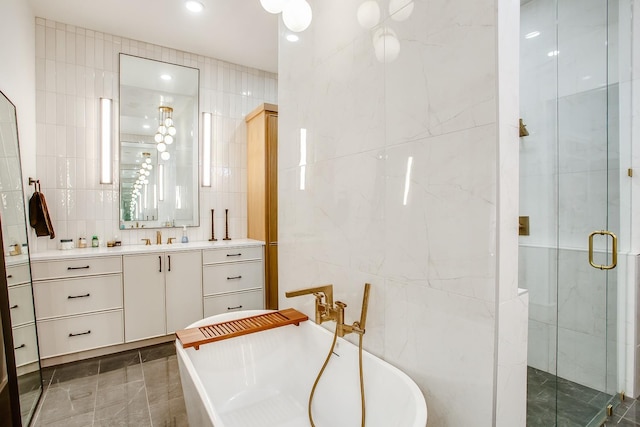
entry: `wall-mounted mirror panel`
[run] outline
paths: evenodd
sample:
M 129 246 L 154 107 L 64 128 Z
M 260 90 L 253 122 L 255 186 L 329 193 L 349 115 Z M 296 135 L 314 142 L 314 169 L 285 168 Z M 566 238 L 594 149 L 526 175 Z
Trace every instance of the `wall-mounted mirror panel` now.
M 120 106 L 119 129 L 120 151 L 120 228 L 125 229 L 142 227 L 149 228 L 199 225 L 198 162 L 198 117 L 199 73 L 198 69 L 128 55 L 120 53 Z
M 2 337 L 12 336 L 15 367 L 6 365 L 8 375 L 16 374 L 22 425 L 29 425 L 42 391 L 40 367 L 31 278 L 29 251 L 27 241 L 27 228 L 17 128 L 16 109 L 7 97 L 0 91 L 0 207 L 1 241 L 6 272 L 0 279 L 0 285 L 8 298 L 0 309 L 3 319 L 3 325 L 11 325 L 2 331 Z M 9 322 L 4 322 L 8 315 Z

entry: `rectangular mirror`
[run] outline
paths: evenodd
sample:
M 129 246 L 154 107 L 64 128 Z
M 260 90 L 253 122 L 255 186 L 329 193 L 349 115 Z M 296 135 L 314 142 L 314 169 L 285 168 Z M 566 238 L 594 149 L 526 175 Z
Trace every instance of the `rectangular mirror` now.
M 120 161 L 119 177 L 120 181 L 120 229 L 141 227 L 150 228 L 199 225 L 198 162 L 198 139 L 199 69 L 152 60 L 120 53 L 120 115 L 119 119 Z

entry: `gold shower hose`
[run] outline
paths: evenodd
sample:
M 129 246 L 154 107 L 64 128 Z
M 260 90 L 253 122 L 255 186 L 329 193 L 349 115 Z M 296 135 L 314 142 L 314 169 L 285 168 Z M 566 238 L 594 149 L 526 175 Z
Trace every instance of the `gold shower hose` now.
M 312 427 L 316 427 L 314 423 L 311 408 L 313 398 L 317 385 L 334 351 L 338 333 L 338 329 L 337 326 L 330 349 L 322 367 L 313 385 L 310 395 L 308 405 L 308 414 L 311 426 Z M 359 334 L 359 370 L 360 384 L 361 406 L 361 427 L 365 427 L 365 396 L 364 392 L 363 369 L 362 359 L 363 343 L 363 334 Z

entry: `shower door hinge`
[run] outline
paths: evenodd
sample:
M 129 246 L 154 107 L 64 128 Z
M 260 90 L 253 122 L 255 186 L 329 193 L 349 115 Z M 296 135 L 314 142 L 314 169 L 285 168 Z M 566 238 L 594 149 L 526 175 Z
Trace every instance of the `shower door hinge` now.
M 607 416 L 610 417 L 613 415 L 613 406 L 614 405 L 610 404 L 606 407 Z
M 519 235 L 522 236 L 529 236 L 530 232 L 529 220 L 529 216 L 519 216 Z
M 633 177 L 633 170 L 632 168 L 628 168 L 628 171 L 627 172 L 629 177 Z

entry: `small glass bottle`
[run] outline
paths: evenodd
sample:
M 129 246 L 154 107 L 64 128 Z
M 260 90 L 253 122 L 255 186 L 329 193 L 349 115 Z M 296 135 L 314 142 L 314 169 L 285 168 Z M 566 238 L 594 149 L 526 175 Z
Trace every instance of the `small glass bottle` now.
M 92 238 L 92 247 L 96 248 L 99 247 L 99 241 L 97 236 L 95 234 Z
M 183 233 L 181 242 L 184 243 L 188 243 L 189 241 L 187 234 L 187 231 L 186 226 L 187 225 L 183 226 Z

